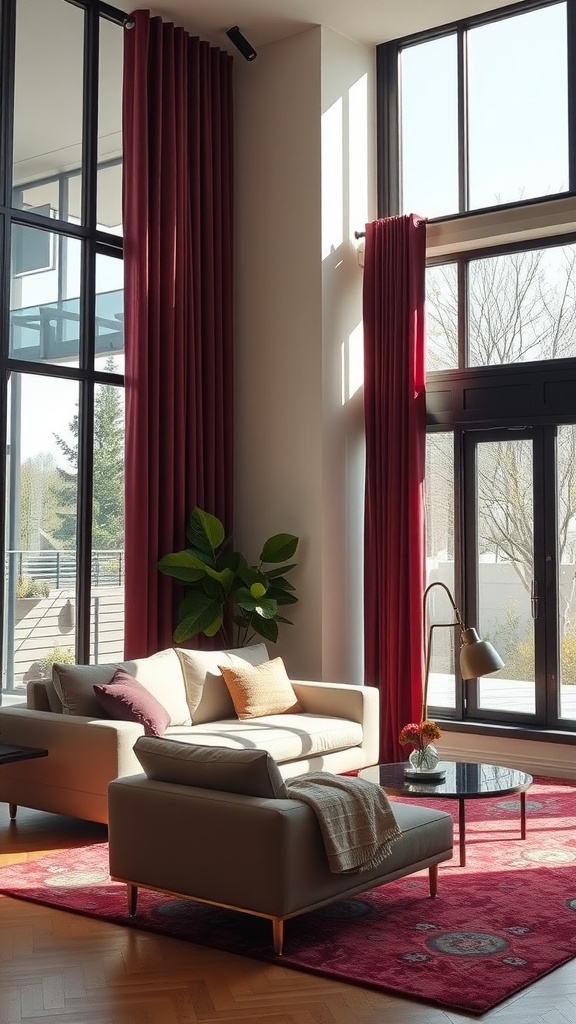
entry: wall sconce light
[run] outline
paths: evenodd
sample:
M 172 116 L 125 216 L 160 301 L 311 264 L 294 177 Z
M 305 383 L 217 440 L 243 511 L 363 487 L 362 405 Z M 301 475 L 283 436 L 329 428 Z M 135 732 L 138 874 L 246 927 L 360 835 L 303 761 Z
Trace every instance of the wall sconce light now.
M 455 621 L 447 623 L 434 623 L 429 627 L 427 643 L 422 711 L 421 720 L 427 720 L 428 691 L 433 630 L 439 628 L 451 627 L 456 625 L 460 626 L 460 641 L 461 645 L 459 659 L 461 676 L 465 680 L 481 677 L 496 671 L 504 666 L 504 662 L 491 643 L 480 638 L 475 628 L 465 628 L 460 612 L 448 587 L 440 581 L 434 581 L 426 589 L 423 596 L 423 621 L 426 622 L 426 613 L 427 599 L 430 592 L 434 587 L 441 587 L 446 593 L 454 611 Z

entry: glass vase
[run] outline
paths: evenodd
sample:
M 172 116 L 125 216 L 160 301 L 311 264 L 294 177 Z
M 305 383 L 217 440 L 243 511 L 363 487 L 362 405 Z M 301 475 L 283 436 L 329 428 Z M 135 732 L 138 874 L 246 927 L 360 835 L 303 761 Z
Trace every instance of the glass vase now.
M 410 766 L 413 771 L 417 771 L 428 772 L 437 768 L 439 760 L 439 755 L 437 749 L 433 744 L 430 743 L 422 748 L 418 748 L 412 751 L 408 758 Z

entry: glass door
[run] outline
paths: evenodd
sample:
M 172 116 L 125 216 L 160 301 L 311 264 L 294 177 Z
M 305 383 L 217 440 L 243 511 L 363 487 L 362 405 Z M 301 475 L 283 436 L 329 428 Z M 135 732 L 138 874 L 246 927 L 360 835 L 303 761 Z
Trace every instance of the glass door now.
M 545 535 L 544 427 L 531 430 L 512 430 L 466 433 L 464 441 L 464 523 L 466 624 L 475 626 L 482 637 L 492 643 L 505 662 L 504 669 L 487 677 L 463 683 L 465 705 L 468 717 L 535 723 L 543 716 L 546 700 L 546 665 L 555 645 L 546 650 L 546 615 L 557 599 L 548 586 Z M 550 493 L 550 505 L 554 506 L 554 495 Z

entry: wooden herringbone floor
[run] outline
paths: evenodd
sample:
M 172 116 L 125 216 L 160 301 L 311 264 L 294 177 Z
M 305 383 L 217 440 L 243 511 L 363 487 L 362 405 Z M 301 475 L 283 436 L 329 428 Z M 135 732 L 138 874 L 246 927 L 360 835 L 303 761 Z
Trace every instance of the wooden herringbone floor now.
M 576 1024 L 576 959 L 481 1018 L 450 1012 L 277 966 L 272 966 L 176 940 L 114 925 L 0 896 L 0 1024 L 20 1024 L 25 1020 L 48 1024 L 273 1024 L 444 1024 L 469 1020 L 505 1024 Z M 10 825 L 6 805 L 0 805 L 0 864 L 31 859 L 64 848 L 105 839 L 105 827 L 19 809 L 17 823 Z

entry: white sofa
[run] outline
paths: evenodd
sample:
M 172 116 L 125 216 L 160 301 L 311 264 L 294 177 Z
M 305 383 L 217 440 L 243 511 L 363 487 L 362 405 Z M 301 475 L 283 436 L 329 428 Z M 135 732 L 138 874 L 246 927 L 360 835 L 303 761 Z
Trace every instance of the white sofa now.
M 319 770 L 341 773 L 378 763 L 379 709 L 378 691 L 375 687 L 306 681 L 291 681 L 303 711 L 239 721 L 219 665 L 259 665 L 270 659 L 265 644 L 259 644 L 233 651 L 207 652 L 170 648 L 149 657 L 121 663 L 169 712 L 171 720 L 163 736 L 198 744 L 267 750 L 278 764 L 284 779 Z M 137 774 L 141 769 L 132 747 L 145 730 L 139 722 L 110 719 L 94 696 L 93 684 L 109 683 L 120 663 L 87 666 L 55 664 L 51 681 L 29 683 L 26 705 L 0 707 L 0 742 L 46 748 L 48 757 L 4 765 L 0 771 L 0 800 L 8 802 L 12 818 L 18 805 L 106 823 L 108 819 L 107 788 L 112 779 Z

